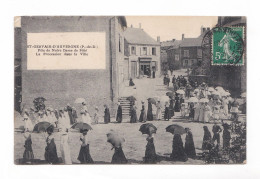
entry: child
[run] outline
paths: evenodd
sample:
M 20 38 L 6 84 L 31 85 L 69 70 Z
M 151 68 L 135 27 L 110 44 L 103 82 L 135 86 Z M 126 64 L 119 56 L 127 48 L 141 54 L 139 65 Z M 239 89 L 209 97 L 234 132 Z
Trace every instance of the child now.
M 31 134 L 30 134 L 28 129 L 27 129 L 24 134 L 24 136 L 26 140 L 25 141 L 25 145 L 24 143 L 25 150 L 23 154 L 23 159 L 24 163 L 26 163 L 30 164 L 32 159 L 34 159 L 34 153 L 33 155 L 32 145 Z
M 98 124 L 99 120 L 99 110 L 97 106 L 95 108 L 94 119 L 94 123 L 97 124 Z
M 24 117 L 24 132 L 28 130 L 29 131 L 33 131 L 33 127 L 30 117 L 29 119 L 29 114 L 26 108 L 24 111 L 23 119 Z
M 90 154 L 89 148 L 89 144 L 87 138 L 87 134 L 88 130 L 86 129 L 79 131 L 83 134 L 80 137 L 81 142 L 82 142 L 79 154 L 77 159 L 82 163 L 80 164 L 93 163 L 94 163 L 92 158 Z

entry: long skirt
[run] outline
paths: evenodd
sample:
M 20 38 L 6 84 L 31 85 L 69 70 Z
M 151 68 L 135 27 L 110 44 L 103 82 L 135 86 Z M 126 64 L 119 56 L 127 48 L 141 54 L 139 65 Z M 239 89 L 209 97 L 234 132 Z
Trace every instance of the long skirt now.
M 111 163 L 114 164 L 123 164 L 127 163 L 127 160 L 122 149 L 122 147 L 115 147 L 115 151 L 113 156 L 112 159 Z
M 161 109 L 157 109 L 156 114 L 156 118 L 157 120 L 161 120 L 162 118 L 162 110 Z
M 143 111 L 142 110 L 139 118 L 139 122 L 146 122 L 146 113 Z
M 208 123 L 210 120 L 210 119 L 211 115 L 210 117 L 211 112 L 209 111 L 205 111 L 204 114 L 204 122 Z
M 154 144 L 153 142 L 148 142 L 146 146 L 145 156 L 144 161 L 144 163 L 147 163 L 152 164 L 157 162 L 157 157 Z
M 45 149 L 45 159 L 48 163 L 53 164 L 55 164 L 59 162 L 59 160 L 57 154 L 56 145 L 54 141 L 52 140 L 50 144 L 47 144 L 46 148 Z
M 30 162 L 33 158 L 34 160 L 34 156 L 31 144 L 31 142 L 32 144 L 31 139 L 27 139 L 25 142 L 25 146 L 24 144 L 25 150 L 23 154 L 23 161 L 26 162 Z
M 169 109 L 169 107 L 166 107 L 165 109 L 164 118 L 165 120 L 169 120 L 171 117 Z
M 89 145 L 88 143 L 86 146 L 81 146 L 79 154 L 77 159 L 82 163 L 80 164 L 94 163 L 94 162 L 90 154 Z
M 195 111 L 194 116 L 194 121 L 199 121 L 200 111 L 200 109 L 199 108 L 195 108 L 194 113 Z

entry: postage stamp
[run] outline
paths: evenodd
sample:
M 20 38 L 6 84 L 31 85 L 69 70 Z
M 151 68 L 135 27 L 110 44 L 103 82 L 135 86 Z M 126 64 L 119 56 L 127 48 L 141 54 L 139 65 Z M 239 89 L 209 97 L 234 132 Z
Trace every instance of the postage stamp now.
M 244 63 L 243 55 L 244 47 L 244 27 L 217 27 L 213 29 L 212 40 L 212 65 L 243 65 Z

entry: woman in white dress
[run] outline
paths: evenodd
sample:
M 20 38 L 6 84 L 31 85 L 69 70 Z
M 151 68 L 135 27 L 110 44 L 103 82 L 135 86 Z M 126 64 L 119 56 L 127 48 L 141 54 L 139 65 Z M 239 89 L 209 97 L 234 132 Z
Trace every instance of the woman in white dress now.
M 70 148 L 68 142 L 69 137 L 68 130 L 69 129 L 65 129 L 63 128 L 61 132 L 61 140 L 60 144 L 61 156 L 64 164 L 72 164 L 70 153 Z
M 204 112 L 204 123 L 209 123 L 211 117 L 211 113 L 212 115 L 211 109 L 207 102 L 205 103 Z
M 158 99 L 158 102 L 156 104 L 156 110 L 157 108 L 156 113 L 156 118 L 157 120 L 161 120 L 162 118 L 162 107 L 160 102 Z
M 226 96 L 224 96 L 222 100 L 223 111 L 225 116 L 228 116 L 229 115 L 228 106 L 229 102 Z
M 91 123 L 91 118 L 88 112 L 88 107 L 87 109 L 86 103 L 83 102 L 82 105 L 83 105 L 81 111 L 82 122 L 86 123 L 90 125 Z
M 26 108 L 24 111 L 23 117 L 24 121 L 24 128 L 25 130 L 23 131 L 33 131 L 33 127 L 34 127 L 29 116 L 29 114 Z
M 70 121 L 69 114 L 66 106 L 64 109 L 64 124 L 68 130 L 70 127 Z

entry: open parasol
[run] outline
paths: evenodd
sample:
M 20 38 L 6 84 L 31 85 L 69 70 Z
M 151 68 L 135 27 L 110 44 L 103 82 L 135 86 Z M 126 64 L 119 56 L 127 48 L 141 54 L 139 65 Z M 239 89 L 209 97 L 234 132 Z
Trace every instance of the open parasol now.
M 87 101 L 83 98 L 77 98 L 74 102 L 74 103 L 79 104 L 84 103 L 82 102 L 86 102 Z
M 210 92 L 212 92 L 216 90 L 212 87 L 209 87 L 208 90 Z
M 177 90 L 176 93 L 181 94 L 185 94 L 185 91 L 183 90 Z
M 218 91 L 223 91 L 224 90 L 223 87 L 219 86 L 218 85 L 215 89 Z
M 173 134 L 177 134 L 181 135 L 187 132 L 185 130 L 183 127 L 176 124 L 172 124 L 174 125 L 171 125 L 166 128 L 166 132 L 169 132 Z
M 78 122 L 74 124 L 70 127 L 73 129 L 79 129 L 80 131 L 83 130 L 89 130 L 87 131 L 92 130 L 92 128 L 89 124 L 81 122 Z
M 157 129 L 152 123 L 145 123 L 147 124 L 142 124 L 140 127 L 139 131 L 143 134 L 149 134 L 156 133 Z
M 126 98 L 127 100 L 132 101 L 136 101 L 136 98 L 134 96 L 130 96 Z
M 119 134 L 112 130 L 110 132 L 106 134 L 107 136 L 107 142 L 111 143 L 114 147 L 118 147 L 122 145 L 123 142 L 125 142 L 125 139 L 124 138 L 119 136 Z
M 36 124 L 35 125 L 33 129 L 33 132 L 45 132 L 49 126 L 50 127 L 52 124 L 51 123 L 44 121 L 42 122 L 40 122 Z
M 160 98 L 161 102 L 169 102 L 169 97 L 167 96 L 163 96 Z
M 156 104 L 156 100 L 153 98 L 149 98 L 147 99 L 148 101 L 149 102 L 153 104 Z
M 175 95 L 174 92 L 168 92 L 167 91 L 166 96 L 174 96 Z
M 204 103 L 206 103 L 210 101 L 206 98 L 201 98 L 199 101 L 199 102 Z
M 198 98 L 194 97 L 192 97 L 188 99 L 187 102 L 194 103 L 199 101 Z

